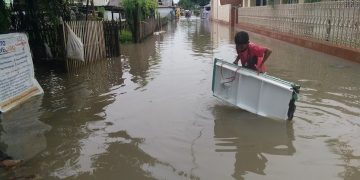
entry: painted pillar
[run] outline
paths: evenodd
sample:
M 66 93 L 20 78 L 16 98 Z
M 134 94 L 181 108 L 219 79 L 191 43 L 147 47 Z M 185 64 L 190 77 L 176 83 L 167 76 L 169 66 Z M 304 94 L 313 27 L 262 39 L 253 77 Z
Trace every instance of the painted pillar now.
M 231 5 L 230 14 L 230 25 L 233 26 L 238 23 L 238 6 Z

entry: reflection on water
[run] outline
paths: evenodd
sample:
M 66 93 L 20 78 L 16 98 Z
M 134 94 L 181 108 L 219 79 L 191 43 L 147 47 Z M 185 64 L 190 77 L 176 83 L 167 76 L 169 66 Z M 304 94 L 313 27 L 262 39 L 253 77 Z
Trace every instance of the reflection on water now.
M 265 170 L 267 161 L 266 154 L 277 155 L 293 155 L 296 151 L 293 145 L 294 137 L 294 132 L 292 123 L 285 123 L 274 121 L 270 119 L 260 117 L 249 113 L 245 111 L 240 111 L 236 108 L 227 106 L 219 106 L 214 107 L 213 112 L 215 119 L 215 125 L 214 129 L 216 144 L 216 152 L 235 152 L 235 160 L 233 177 L 237 179 L 244 179 L 242 176 L 250 172 L 261 175 L 265 175 L 264 169 Z
M 212 45 L 211 34 L 209 26 L 209 21 L 189 20 L 190 21 L 185 21 L 181 23 L 182 26 L 186 26 L 188 30 L 187 39 L 187 41 L 191 42 L 191 48 L 194 53 L 193 55 L 195 56 L 199 56 L 204 57 L 204 55 L 208 54 L 212 54 L 213 47 Z
M 45 136 L 46 131 L 47 133 L 52 127 L 38 120 L 43 112 L 39 109 L 42 101 L 42 96 L 37 96 L 32 98 L 23 104 L 13 109 L 5 114 L 0 114 L 0 150 L 7 153 L 8 155 L 17 159 L 22 159 L 26 162 L 37 155 L 47 148 L 47 142 Z M 0 179 L 7 177 L 7 172 L 3 172 L 3 169 L 0 169 Z
M 39 109 L 42 101 L 42 96 L 38 96 L 31 99 L 25 103 L 5 114 L 2 114 L 0 119 L 1 121 L 1 129 L 0 133 L 1 141 L 1 149 L 11 156 L 21 159 L 27 160 L 33 157 L 47 147 L 46 140 L 44 134 L 51 129 L 51 127 L 38 120 L 42 113 Z M 31 142 L 30 144 L 27 142 Z
M 355 180 L 359 179 L 360 175 L 360 166 L 359 161 L 360 159 L 360 155 L 354 155 L 355 151 L 350 145 L 345 142 L 342 142 L 337 139 L 331 139 L 326 141 L 326 142 L 332 151 L 336 154 L 338 154 L 343 162 L 338 165 L 344 168 L 344 172 L 339 173 L 339 176 L 345 179 L 346 180 Z
M 136 83 L 141 87 L 139 88 L 146 86 L 153 76 L 152 74 L 155 73 L 156 67 L 159 63 L 160 59 L 159 54 L 161 49 L 160 46 L 163 36 L 152 36 L 148 38 L 144 42 L 136 44 L 131 44 L 123 45 L 121 49 L 122 53 L 122 58 L 124 58 L 126 63 L 128 63 L 124 65 L 125 69 L 130 68 L 129 73 L 132 75 L 131 80 Z
M 154 179 L 151 175 L 151 173 L 141 169 L 145 166 L 152 166 L 156 164 L 156 160 L 144 152 L 139 148 L 139 144 L 141 144 L 143 140 L 138 138 L 133 138 L 128 135 L 125 131 L 120 131 L 115 133 L 109 133 L 107 139 L 105 140 L 107 143 L 104 153 L 96 154 L 92 155 L 92 164 L 91 166 L 95 169 L 90 173 L 83 173 L 76 178 L 81 179 L 102 179 L 106 176 L 106 179 L 119 179 L 126 174 L 126 179 Z
M 97 131 L 88 127 L 89 123 L 103 120 L 107 117 L 103 112 L 105 107 L 114 101 L 115 94 L 109 93 L 112 89 L 120 88 L 123 82 L 121 60 L 111 60 L 102 62 L 90 67 L 85 68 L 75 74 L 64 74 L 54 71 L 44 73 L 45 69 L 38 69 L 38 79 L 45 92 L 40 111 L 26 112 L 20 113 L 15 111 L 5 114 L 3 122 L 8 122 L 12 117 L 21 118 L 16 122 L 23 123 L 31 119 L 25 116 L 29 114 L 40 120 L 39 124 L 46 123 L 45 127 L 52 127 L 52 129 L 47 128 L 46 139 L 43 140 L 44 146 L 39 156 L 31 157 L 26 163 L 32 166 L 25 166 L 19 171 L 25 174 L 30 174 L 40 171 L 35 169 L 39 167 L 44 170 L 49 169 L 56 169 L 53 175 L 60 177 L 77 174 L 77 171 L 87 170 L 91 169 L 90 165 L 81 161 L 90 161 L 92 154 L 99 151 L 91 148 L 88 152 L 84 152 L 82 148 L 86 147 L 86 139 L 91 139 L 92 134 Z M 33 129 L 37 132 L 41 132 L 45 128 L 33 127 L 29 127 L 22 132 L 27 135 Z M 48 171 L 37 174 L 45 177 L 49 176 Z M 27 147 L 24 151 L 32 152 L 32 149 Z M 32 146 L 36 141 L 31 140 L 32 144 L 24 143 Z M 25 111 L 32 109 L 24 107 Z M 18 158 L 22 156 L 14 156 Z

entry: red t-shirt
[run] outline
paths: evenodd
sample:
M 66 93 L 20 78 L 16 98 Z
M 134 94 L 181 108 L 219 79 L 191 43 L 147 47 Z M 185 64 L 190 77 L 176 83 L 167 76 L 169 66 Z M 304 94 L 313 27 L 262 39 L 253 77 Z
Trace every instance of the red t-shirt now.
M 248 61 L 249 61 L 251 57 L 256 56 L 257 58 L 257 65 L 259 65 L 263 62 L 262 61 L 265 51 L 268 49 L 250 42 L 247 49 L 244 51 L 243 52 L 237 51 L 238 57 L 239 58 L 240 58 L 242 66 L 245 66 Z M 265 72 L 266 70 L 266 68 L 264 64 L 259 72 Z

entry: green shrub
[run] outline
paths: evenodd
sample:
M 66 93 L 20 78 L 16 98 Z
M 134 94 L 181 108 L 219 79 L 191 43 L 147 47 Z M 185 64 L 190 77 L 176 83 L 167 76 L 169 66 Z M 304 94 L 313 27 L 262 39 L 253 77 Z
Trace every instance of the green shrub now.
M 121 30 L 123 31 L 119 32 L 120 36 L 120 41 L 121 43 L 132 42 L 133 40 L 131 31 L 127 30 Z

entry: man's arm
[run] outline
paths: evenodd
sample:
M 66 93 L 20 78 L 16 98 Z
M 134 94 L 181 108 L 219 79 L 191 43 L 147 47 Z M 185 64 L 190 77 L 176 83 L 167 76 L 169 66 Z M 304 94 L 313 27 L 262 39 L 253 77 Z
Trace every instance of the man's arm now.
M 234 64 L 238 65 L 238 61 L 240 60 L 240 56 L 238 55 L 233 63 Z
M 262 66 L 269 57 L 270 56 L 272 52 L 271 49 L 269 49 L 267 48 L 264 53 L 263 59 L 261 64 L 260 65 L 261 68 Z

